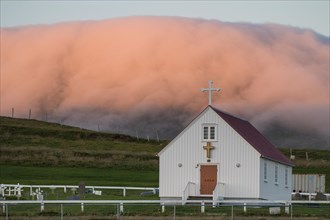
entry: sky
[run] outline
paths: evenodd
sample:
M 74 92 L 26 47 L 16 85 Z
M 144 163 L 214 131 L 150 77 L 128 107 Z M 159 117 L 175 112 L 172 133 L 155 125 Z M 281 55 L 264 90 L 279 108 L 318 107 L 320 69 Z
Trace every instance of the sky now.
M 32 118 L 82 127 L 94 130 L 98 129 L 134 135 L 138 133 L 154 138 L 157 132 L 162 139 L 172 139 L 208 104 L 207 94 L 201 92 L 200 88 L 206 88 L 210 79 L 215 87 L 220 87 L 221 91 L 213 96 L 213 106 L 249 121 L 262 131 L 278 126 L 288 129 L 311 135 L 313 140 L 322 140 L 317 147 L 330 148 L 330 94 L 330 83 L 329 1 L 142 1 L 1 1 L 1 5 L 0 78 L 1 87 L 0 116 L 11 116 L 14 108 L 15 117 L 27 118 L 32 109 Z M 280 146 L 298 146 L 297 142 L 283 138 Z
M 215 19 L 226 22 L 275 23 L 297 27 L 311 29 L 325 36 L 330 36 L 329 29 L 329 21 L 330 5 L 329 0 L 279 1 L 172 1 L 78 1 L 40 1 L 42 0 L 34 1 L 26 0 L 22 1 L 16 0 L 1 0 L 1 27 L 10 27 L 35 24 L 52 24 L 60 22 L 90 20 L 99 20 L 119 17 L 149 15 L 156 16 L 179 16 L 193 18 Z

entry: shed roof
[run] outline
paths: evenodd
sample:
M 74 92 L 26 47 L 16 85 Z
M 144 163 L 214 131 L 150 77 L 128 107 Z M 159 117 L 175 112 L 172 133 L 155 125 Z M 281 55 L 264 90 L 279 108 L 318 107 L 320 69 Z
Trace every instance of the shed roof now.
M 260 153 L 262 157 L 275 161 L 286 164 L 291 166 L 294 164 L 283 154 L 272 144 L 268 140 L 252 125 L 247 121 L 236 117 L 224 112 L 209 106 L 212 109 L 224 120 L 239 134 L 253 147 Z

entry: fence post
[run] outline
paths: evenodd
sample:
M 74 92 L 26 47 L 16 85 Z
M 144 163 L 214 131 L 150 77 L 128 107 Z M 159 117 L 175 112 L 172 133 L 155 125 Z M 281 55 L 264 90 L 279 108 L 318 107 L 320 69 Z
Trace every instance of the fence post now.
M 174 203 L 173 212 L 173 219 L 175 220 L 176 218 L 176 205 Z
M 291 202 L 291 216 L 290 216 L 292 220 L 293 216 L 293 204 Z
M 82 201 L 81 206 L 81 212 L 84 212 L 84 203 Z
M 117 211 L 117 220 L 119 218 L 120 214 L 119 208 L 119 204 L 116 205 Z
M 231 213 L 231 219 L 233 220 L 234 218 L 234 211 L 233 210 L 234 206 L 232 206 Z
M 120 203 L 120 214 L 123 214 L 124 212 L 124 207 L 123 203 Z
M 22 191 L 24 190 L 21 191 L 22 188 L 18 185 L 17 190 L 17 196 L 19 199 L 22 195 Z
M 246 203 L 244 203 L 244 207 L 243 210 L 244 208 L 244 212 L 245 214 L 247 210 Z
M 201 203 L 201 213 L 205 213 L 205 204 L 204 199 Z
M 45 203 L 41 202 L 41 206 L 40 209 L 42 213 L 44 210 L 44 204 Z
M 61 204 L 61 220 L 63 220 L 63 204 Z
M 163 202 L 162 204 L 162 213 L 166 212 L 165 211 L 165 206 Z
M 4 196 L 5 196 L 5 186 L 4 188 L 3 184 L 1 184 L 1 195 Z
M 290 213 L 289 207 L 289 203 L 287 201 L 285 204 L 285 213 L 288 214 Z

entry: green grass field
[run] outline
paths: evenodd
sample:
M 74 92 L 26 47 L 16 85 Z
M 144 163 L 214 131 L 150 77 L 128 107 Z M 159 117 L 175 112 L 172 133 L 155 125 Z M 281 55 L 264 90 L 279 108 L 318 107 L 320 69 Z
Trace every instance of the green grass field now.
M 0 178 L 2 183 L 27 184 L 63 185 L 78 185 L 80 181 L 84 181 L 86 185 L 116 186 L 135 186 L 158 187 L 158 171 L 150 170 L 128 170 L 112 168 L 89 168 L 51 167 L 29 167 L 21 166 L 1 165 L 0 168 L 1 173 Z

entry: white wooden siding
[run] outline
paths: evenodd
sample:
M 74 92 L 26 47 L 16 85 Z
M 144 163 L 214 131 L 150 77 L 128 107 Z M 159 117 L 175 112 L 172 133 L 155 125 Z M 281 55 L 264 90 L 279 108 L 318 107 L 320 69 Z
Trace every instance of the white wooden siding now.
M 261 157 L 260 162 L 260 198 L 264 199 L 281 200 L 291 200 L 292 170 L 293 169 L 289 166 L 278 163 Z M 267 181 L 264 181 L 263 175 L 264 173 L 264 163 L 265 159 L 267 162 Z M 278 184 L 275 183 L 275 164 L 278 164 Z M 285 185 L 285 171 L 286 167 L 288 170 L 288 183 L 289 184 Z
M 202 141 L 202 125 L 206 123 L 217 123 L 217 141 L 211 142 L 215 149 L 211 151 L 211 164 L 218 164 L 218 181 L 225 183 L 225 196 L 233 198 L 258 198 L 260 193 L 259 191 L 260 165 L 260 154 L 250 145 L 216 113 L 211 108 L 207 108 L 178 136 L 162 151 L 159 153 L 160 159 L 160 198 L 171 197 L 181 197 L 183 191 L 188 181 L 196 183 L 198 195 L 199 193 L 200 179 L 200 164 L 208 164 L 205 151 L 203 147 L 207 143 Z M 177 166 L 181 163 L 182 167 Z M 235 166 L 239 163 L 239 167 Z

